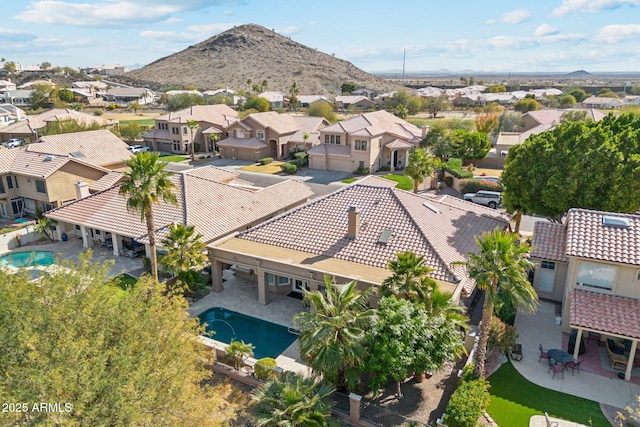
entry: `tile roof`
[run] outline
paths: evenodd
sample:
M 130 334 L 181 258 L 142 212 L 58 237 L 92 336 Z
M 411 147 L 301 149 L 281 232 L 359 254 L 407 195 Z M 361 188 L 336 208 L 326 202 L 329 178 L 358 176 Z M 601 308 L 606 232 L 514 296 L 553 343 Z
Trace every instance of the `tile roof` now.
M 400 139 L 406 140 L 421 139 L 422 130 L 386 111 L 381 110 L 379 111 L 362 114 L 321 129 L 322 132 L 337 132 L 341 133 L 354 134 L 367 129 L 371 135 L 377 135 L 383 133 L 388 133 Z
M 7 126 L 0 131 L 1 133 L 26 134 L 34 134 L 36 129 L 40 129 L 46 126 L 48 122 L 55 121 L 73 120 L 80 123 L 88 124 L 92 124 L 96 123 L 102 126 L 107 126 L 118 122 L 110 120 L 69 109 L 52 109 L 37 115 L 27 116 L 26 120 L 22 120 Z
M 113 87 L 115 88 L 108 89 L 106 93 L 109 96 L 142 96 L 146 92 L 152 93 L 147 89 L 143 88 L 127 87 Z
M 21 150 L 17 149 L 12 149 L 0 148 L 0 174 L 5 173 L 9 173 L 12 165 L 15 159 Z
M 254 137 L 248 139 L 242 138 L 232 138 L 234 137 L 221 140 L 217 142 L 217 146 L 222 147 L 250 148 L 261 149 L 266 147 L 268 145 L 258 140 Z
M 293 116 L 286 114 L 280 114 L 274 111 L 264 112 L 251 114 L 246 118 L 251 118 L 265 128 L 269 127 L 279 134 L 283 134 L 296 132 L 299 128 L 299 124 Z
M 25 150 L 32 152 L 62 156 L 70 156 L 75 157 L 96 165 L 105 166 L 126 162 L 132 157 L 132 153 L 128 149 L 128 145 L 108 130 L 89 131 L 45 136 L 40 138 L 40 142 L 27 145 Z
M 567 233 L 566 252 L 568 256 L 572 256 L 640 266 L 640 215 L 602 212 L 584 209 L 570 209 L 567 216 Z M 625 219 L 629 224 L 628 228 L 602 225 L 604 216 Z
M 21 175 L 45 179 L 69 162 L 75 162 L 92 168 L 107 173 L 109 170 L 96 165 L 91 164 L 85 161 L 67 156 L 58 156 L 28 151 L 24 149 L 12 149 L 18 152 L 13 161 L 10 167 L 10 172 Z
M 216 181 L 222 183 L 228 183 L 235 179 L 239 176 L 239 172 L 232 171 L 225 169 L 209 165 L 204 166 L 186 170 L 182 173 L 192 176 L 196 176 L 212 181 Z
M 544 110 L 531 111 L 527 112 L 522 116 L 527 115 L 536 121 L 540 124 L 553 124 L 551 123 L 559 124 L 561 117 L 566 111 L 560 110 L 550 110 L 542 109 Z
M 414 145 L 398 139 L 394 139 L 394 140 L 384 145 L 387 147 L 391 149 L 411 149 L 415 148 Z
M 570 326 L 582 327 L 629 337 L 640 340 L 640 300 L 619 296 L 587 291 L 572 288 L 570 296 Z
M 216 239 L 257 220 L 290 206 L 307 200 L 313 193 L 309 187 L 300 181 L 290 180 L 256 191 L 232 186 L 201 177 L 211 171 L 190 170 L 174 174 L 171 178 L 176 186 L 177 206 L 161 203 L 154 205 L 153 210 L 159 239 L 173 222 L 195 225 L 197 231 L 203 234 L 203 241 L 207 242 Z M 142 243 L 146 241 L 146 225 L 138 212 L 128 211 L 126 207 L 127 198 L 119 194 L 119 185 L 56 209 L 47 212 L 47 216 L 57 220 L 112 232 L 134 238 Z
M 217 104 L 213 105 L 203 105 L 193 106 L 188 108 L 163 115 L 155 118 L 156 122 L 160 121 L 164 121 L 176 123 L 185 123 L 189 120 L 195 120 L 199 122 L 206 122 L 222 128 L 228 126 L 238 120 L 238 112 L 234 110 L 230 107 L 224 104 Z
M 275 91 L 266 91 L 261 93 L 257 96 L 263 98 L 270 102 L 283 102 L 286 98 L 285 94 L 281 92 Z
M 350 146 L 342 145 L 330 144 L 326 144 L 322 143 L 313 147 L 306 152 L 310 155 L 318 154 L 323 155 L 332 155 L 347 156 L 351 156 L 351 150 Z
M 117 171 L 110 171 L 102 177 L 88 186 L 91 192 L 96 192 L 103 191 L 114 186 L 114 185 L 118 184 L 120 180 L 124 178 L 124 173 Z
M 566 251 L 567 230 L 565 225 L 556 223 L 544 222 L 539 221 L 534 224 L 532 244 L 533 249 L 530 254 L 533 258 L 543 259 L 564 262 L 568 262 Z
M 380 268 L 386 268 L 387 262 L 399 252 L 412 251 L 425 256 L 427 265 L 434 270 L 431 274 L 434 279 L 458 284 L 467 275 L 463 267 L 451 267 L 451 261 L 465 261 L 467 253 L 478 251 L 473 237 L 496 227 L 504 228 L 508 223 L 506 217 L 494 210 L 470 204 L 456 205 L 446 200 L 438 200 L 377 184 L 374 179 L 364 179 L 292 210 L 239 234 L 238 238 L 260 243 L 334 258 Z M 347 209 L 354 205 L 360 212 L 360 235 L 355 239 L 348 239 L 347 234 Z M 392 230 L 392 236 L 388 243 L 382 245 L 378 241 L 383 230 Z M 473 290 L 474 284 L 469 282 L 465 290 L 469 292 Z

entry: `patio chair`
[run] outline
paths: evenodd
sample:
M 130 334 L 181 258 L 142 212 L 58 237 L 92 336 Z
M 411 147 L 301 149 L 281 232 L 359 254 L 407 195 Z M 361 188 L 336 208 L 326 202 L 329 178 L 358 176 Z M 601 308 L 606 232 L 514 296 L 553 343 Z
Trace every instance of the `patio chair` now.
M 572 361 L 565 364 L 565 367 L 568 368 L 572 369 L 572 377 L 574 374 L 574 370 L 577 369 L 579 374 L 580 372 L 580 364 L 585 360 L 581 360 L 579 361 Z
M 548 355 L 546 350 L 543 347 L 541 343 L 539 346 L 540 355 L 539 362 L 543 359 L 547 359 L 548 360 L 550 359 Z
M 552 371 L 553 371 L 553 374 L 552 379 L 554 379 L 556 374 L 560 374 L 562 375 L 562 379 L 564 379 L 564 368 L 562 364 L 557 364 L 553 359 L 549 359 L 549 368 L 548 373 Z
M 545 415 L 546 427 L 559 427 L 559 423 L 556 421 L 551 421 L 549 417 L 547 412 L 545 412 Z

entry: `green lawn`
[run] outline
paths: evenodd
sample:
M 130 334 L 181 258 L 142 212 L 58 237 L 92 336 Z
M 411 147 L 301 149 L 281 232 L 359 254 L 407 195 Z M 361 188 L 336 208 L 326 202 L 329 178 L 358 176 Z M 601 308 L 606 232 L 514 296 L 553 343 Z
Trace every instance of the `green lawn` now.
M 119 123 L 122 124 L 126 124 L 133 123 L 133 122 L 137 123 L 141 126 L 150 126 L 154 127 L 155 125 L 155 120 L 153 119 L 142 119 L 138 120 L 120 120 Z
M 404 175 L 390 174 L 385 175 L 380 175 L 380 177 L 385 179 L 397 182 L 396 188 L 404 190 L 413 190 L 413 182 L 411 179 Z
M 358 177 L 350 177 L 352 178 L 347 178 L 342 180 L 341 182 L 344 183 L 350 183 L 354 182 L 360 178 Z
M 166 155 L 164 156 L 160 156 L 159 160 L 165 162 L 181 162 L 189 159 L 190 158 L 186 156 L 176 155 Z
M 114 278 L 114 283 L 119 287 L 124 290 L 126 290 L 132 286 L 136 283 L 138 279 L 125 273 Z
M 499 426 L 528 427 L 530 417 L 534 415 L 543 415 L 545 411 L 552 417 L 560 418 L 589 426 L 589 420 L 593 427 L 610 427 L 610 424 L 604 416 L 597 402 L 573 396 L 541 387 L 526 380 L 513 366 L 510 361 L 501 366 L 496 372 L 489 377 L 491 400 L 487 411 Z M 540 370 L 540 375 L 546 375 L 546 369 L 541 363 Z M 568 377 L 566 381 L 570 381 L 572 377 Z

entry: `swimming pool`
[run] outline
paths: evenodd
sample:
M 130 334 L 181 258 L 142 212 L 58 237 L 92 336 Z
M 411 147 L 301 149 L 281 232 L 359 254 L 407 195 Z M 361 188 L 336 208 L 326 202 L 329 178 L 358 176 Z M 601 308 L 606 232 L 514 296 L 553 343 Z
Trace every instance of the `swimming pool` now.
M 47 266 L 54 263 L 54 259 L 53 252 L 47 251 L 33 251 L 29 252 L 15 252 L 0 256 L 0 266 L 7 266 L 15 268 L 38 266 Z
M 205 325 L 207 333 L 214 330 L 216 334 L 206 334 L 209 338 L 229 344 L 232 339 L 255 345 L 254 358 L 259 359 L 265 357 L 276 358 L 299 337 L 295 334 L 290 333 L 287 327 L 245 315 L 219 307 L 215 307 L 207 310 L 198 316 L 201 323 Z

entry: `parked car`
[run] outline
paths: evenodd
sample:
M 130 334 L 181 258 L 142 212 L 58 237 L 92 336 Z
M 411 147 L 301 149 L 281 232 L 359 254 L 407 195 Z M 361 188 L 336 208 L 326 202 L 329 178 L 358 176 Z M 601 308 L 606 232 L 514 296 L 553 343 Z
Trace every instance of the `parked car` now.
M 143 152 L 149 151 L 149 147 L 148 146 L 138 145 L 133 145 L 128 148 L 130 152 L 136 154 L 134 153 Z
M 7 148 L 12 148 L 21 146 L 24 142 L 23 140 L 15 138 L 12 138 L 1 144 L 1 145 Z
M 501 193 L 499 192 L 484 190 L 480 190 L 476 193 L 467 193 L 463 195 L 464 200 L 470 201 L 479 204 L 495 209 L 502 204 L 502 200 Z
M 473 179 L 487 181 L 495 183 L 500 184 L 500 179 L 499 177 L 491 176 L 486 176 L 483 175 L 479 176 L 474 176 Z

